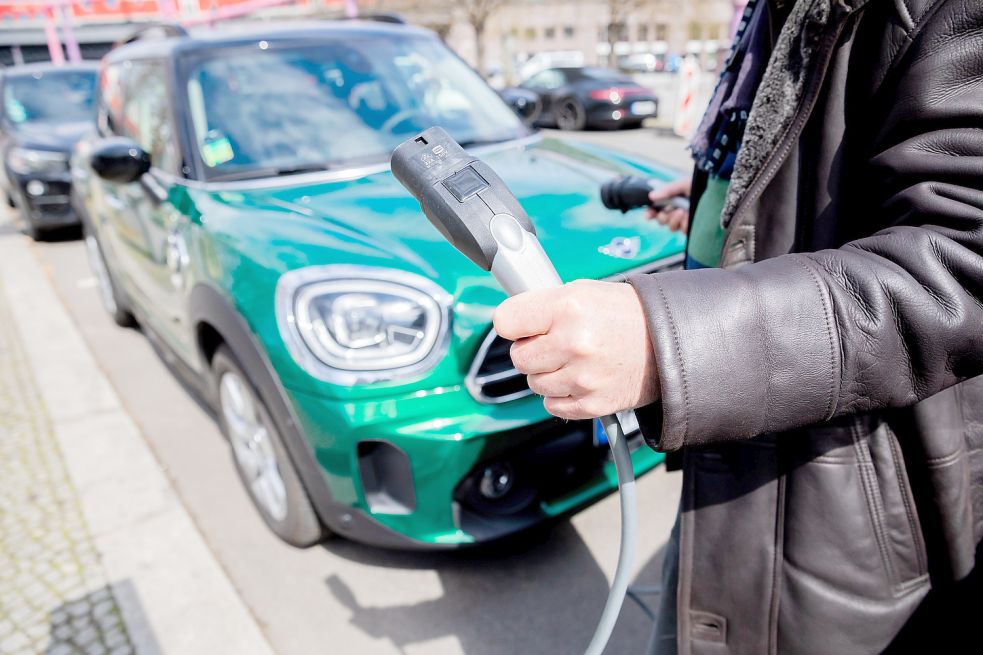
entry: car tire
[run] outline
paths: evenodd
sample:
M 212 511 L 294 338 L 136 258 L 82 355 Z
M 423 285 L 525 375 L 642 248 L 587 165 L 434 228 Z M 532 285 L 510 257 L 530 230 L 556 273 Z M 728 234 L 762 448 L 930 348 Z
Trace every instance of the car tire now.
M 296 547 L 308 547 L 321 541 L 325 532 L 286 449 L 283 439 L 276 427 L 264 402 L 252 385 L 230 349 L 224 343 L 217 350 L 212 360 L 212 383 L 219 423 L 230 445 L 236 469 L 254 505 L 269 528 L 282 540 Z
M 24 234 L 36 242 L 44 241 L 47 233 L 29 218 L 22 215 L 21 219 L 24 225 Z
M 583 130 L 586 125 L 586 111 L 580 101 L 572 97 L 568 97 L 562 99 L 556 103 L 554 111 L 554 117 L 557 127 L 562 130 L 569 131 Z
M 124 296 L 120 291 L 107 263 L 101 246 L 96 235 L 85 225 L 82 232 L 90 267 L 96 280 L 103 307 L 117 325 L 121 327 L 134 327 L 137 323 Z

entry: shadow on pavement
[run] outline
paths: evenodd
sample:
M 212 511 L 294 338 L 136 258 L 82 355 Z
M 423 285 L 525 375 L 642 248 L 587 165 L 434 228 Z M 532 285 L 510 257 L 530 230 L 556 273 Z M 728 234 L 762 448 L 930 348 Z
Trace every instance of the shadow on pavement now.
M 363 606 L 357 598 L 358 580 L 347 581 L 334 573 L 324 581 L 336 601 L 351 612 L 350 623 L 375 639 L 386 639 L 401 651 L 415 644 L 454 636 L 467 655 L 488 655 L 506 652 L 579 653 L 587 646 L 604 603 L 609 583 L 587 545 L 569 522 L 564 521 L 508 541 L 477 548 L 451 552 L 387 552 L 341 543 L 330 546 L 331 551 L 345 550 L 344 556 L 375 566 L 429 569 L 436 571 L 442 591 L 441 597 L 410 604 L 383 606 Z M 651 630 L 651 621 L 635 603 L 627 599 L 608 652 L 640 652 Z M 664 545 L 642 568 L 634 583 L 648 588 L 660 583 Z M 658 596 L 645 597 L 654 611 Z M 548 586 L 540 584 L 545 579 L 552 583 Z

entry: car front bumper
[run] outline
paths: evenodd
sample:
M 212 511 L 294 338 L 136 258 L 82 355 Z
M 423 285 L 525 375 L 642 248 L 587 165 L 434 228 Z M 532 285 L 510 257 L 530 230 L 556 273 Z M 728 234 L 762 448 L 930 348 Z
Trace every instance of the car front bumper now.
M 294 390 L 288 390 L 303 431 L 317 459 L 334 502 L 408 539 L 410 548 L 449 548 L 494 540 L 525 529 L 547 519 L 579 510 L 618 488 L 616 474 L 606 446 L 594 444 L 592 422 L 565 422 L 548 416 L 536 396 L 496 406 L 476 402 L 462 386 L 412 394 L 408 396 L 355 402 L 336 401 Z M 638 476 L 657 466 L 665 457 L 646 447 L 639 437 L 634 440 L 633 462 Z M 499 497 L 487 497 L 486 471 L 510 473 L 509 491 Z M 357 541 L 361 539 L 353 521 L 334 529 Z
M 53 174 L 31 174 L 25 175 L 13 174 L 8 171 L 8 178 L 12 187 L 10 191 L 18 208 L 24 213 L 25 219 L 30 221 L 34 227 L 43 229 L 79 225 L 79 220 L 70 203 L 71 179 L 69 172 Z

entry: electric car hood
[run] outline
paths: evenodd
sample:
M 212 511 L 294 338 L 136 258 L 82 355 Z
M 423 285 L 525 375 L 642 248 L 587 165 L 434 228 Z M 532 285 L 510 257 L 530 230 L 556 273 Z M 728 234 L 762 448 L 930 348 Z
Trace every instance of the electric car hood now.
M 83 122 L 48 122 L 25 124 L 18 127 L 14 133 L 17 145 L 28 148 L 37 148 L 65 152 L 70 152 L 75 143 L 88 133 L 94 130 L 94 124 L 90 121 Z
M 241 225 L 236 229 L 238 240 L 247 239 L 278 261 L 280 269 L 336 263 L 396 268 L 412 271 L 433 279 L 457 297 L 463 287 L 474 285 L 497 287 L 496 281 L 451 247 L 423 215 L 416 200 L 396 181 L 388 169 L 354 179 L 257 188 L 219 195 L 239 206 L 233 210 L 240 220 L 252 216 L 249 227 Z M 564 280 L 609 277 L 683 252 L 683 237 L 647 220 L 641 210 L 624 214 L 606 209 L 599 200 L 599 185 L 614 176 L 629 173 L 667 179 L 675 174 L 597 149 L 578 148 L 557 140 L 542 139 L 532 143 L 518 143 L 475 152 L 499 173 L 526 209 L 537 230 L 541 242 Z M 255 219 L 258 209 L 264 218 Z

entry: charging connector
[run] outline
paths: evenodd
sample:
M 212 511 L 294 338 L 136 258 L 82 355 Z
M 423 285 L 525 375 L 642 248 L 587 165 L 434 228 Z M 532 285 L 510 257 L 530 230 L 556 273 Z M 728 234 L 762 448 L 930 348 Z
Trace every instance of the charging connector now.
M 398 146 L 391 157 L 391 168 L 394 175 L 419 202 L 427 218 L 452 245 L 483 269 L 491 272 L 509 295 L 561 286 L 562 282 L 539 242 L 535 229 L 521 205 L 505 184 L 491 168 L 468 153 L 441 128 L 433 127 Z M 635 557 L 636 509 L 634 473 L 626 438 L 617 417 L 612 415 L 600 419 L 607 435 L 617 473 L 621 504 L 621 543 L 617 568 L 599 624 L 586 651 L 586 655 L 601 655 L 611 635 L 624 601 Z

